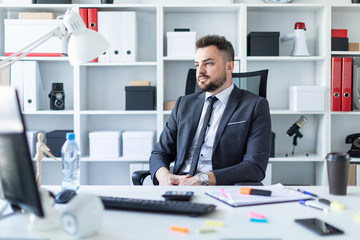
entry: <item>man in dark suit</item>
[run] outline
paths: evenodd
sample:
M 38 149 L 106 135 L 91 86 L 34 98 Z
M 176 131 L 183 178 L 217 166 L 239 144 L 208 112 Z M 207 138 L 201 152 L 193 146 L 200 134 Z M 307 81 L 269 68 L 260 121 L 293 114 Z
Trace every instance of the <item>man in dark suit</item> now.
M 165 185 L 232 185 L 238 182 L 263 180 L 270 153 L 270 146 L 271 124 L 269 109 L 267 100 L 252 93 L 238 88 L 232 82 L 232 74 L 234 66 L 234 50 L 231 44 L 223 37 L 215 35 L 209 35 L 199 39 L 196 43 L 196 49 L 195 61 L 197 82 L 202 92 L 183 96 L 178 99 L 167 123 L 150 157 L 150 170 L 154 184 Z M 207 114 L 208 108 L 213 110 L 209 121 L 202 132 L 202 126 Z M 175 162 L 173 173 L 168 170 L 171 162 Z

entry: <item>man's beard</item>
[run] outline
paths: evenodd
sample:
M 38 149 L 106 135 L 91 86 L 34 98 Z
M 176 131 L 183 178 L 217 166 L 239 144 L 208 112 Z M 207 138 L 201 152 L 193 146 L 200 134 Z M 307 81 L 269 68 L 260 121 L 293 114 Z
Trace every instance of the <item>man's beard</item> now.
M 224 71 L 223 74 L 220 76 L 216 78 L 215 78 L 207 83 L 201 83 L 198 81 L 199 88 L 204 91 L 208 92 L 212 92 L 222 87 L 226 81 L 226 74 Z M 204 77 L 209 78 L 209 76 L 205 75 L 201 75 L 197 78 Z

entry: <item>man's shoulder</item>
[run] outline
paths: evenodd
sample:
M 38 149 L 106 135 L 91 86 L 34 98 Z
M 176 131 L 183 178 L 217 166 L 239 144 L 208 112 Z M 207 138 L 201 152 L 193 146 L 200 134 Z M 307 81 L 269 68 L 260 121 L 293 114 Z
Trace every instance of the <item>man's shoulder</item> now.
M 264 98 L 252 92 L 247 90 L 241 89 L 235 86 L 233 90 L 232 95 L 239 98 L 251 99 L 255 101 L 259 101 L 260 99 L 264 99 Z

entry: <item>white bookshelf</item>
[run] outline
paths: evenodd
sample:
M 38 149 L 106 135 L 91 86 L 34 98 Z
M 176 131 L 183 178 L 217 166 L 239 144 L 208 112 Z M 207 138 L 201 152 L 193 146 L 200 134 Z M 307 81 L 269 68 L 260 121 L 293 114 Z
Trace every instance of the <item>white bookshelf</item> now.
M 217 34 L 226 36 L 234 45 L 236 58 L 240 63 L 241 71 L 269 69 L 267 96 L 269 101 L 272 121 L 272 130 L 276 133 L 275 157 L 270 159 L 270 177 L 273 183 L 322 185 L 327 183 L 325 156 L 330 151 L 347 151 L 351 146 L 344 143 L 346 135 L 360 131 L 358 125 L 360 118 L 360 112 L 338 113 L 330 112 L 330 61 L 332 55 L 359 56 L 359 52 L 331 52 L 331 28 L 348 28 L 351 33 L 350 38 L 353 42 L 360 42 L 360 32 L 355 20 L 360 18 L 360 5 L 336 4 L 332 1 L 295 1 L 290 4 L 269 4 L 258 0 L 214 2 L 208 3 L 198 0 L 191 3 L 175 4 L 170 1 L 115 1 L 115 4 L 99 4 L 95 1 L 77 0 L 71 5 L 52 4 L 38 5 L 0 5 L 0 21 L 9 18 L 16 18 L 17 12 L 24 11 L 51 11 L 61 15 L 70 7 L 96 8 L 100 11 L 133 11 L 137 12 L 138 32 L 138 61 L 133 63 L 89 63 L 74 67 L 70 67 L 66 57 L 54 58 L 26 58 L 39 62 L 42 78 L 46 78 L 46 96 L 50 91 L 51 82 L 63 82 L 70 87 L 66 91 L 66 111 L 41 110 L 34 113 L 23 113 L 29 130 L 37 130 L 74 129 L 77 140 L 81 147 L 82 173 L 82 184 L 129 184 L 129 170 L 147 164 L 149 159 L 127 158 L 98 159 L 89 157 L 89 132 L 108 130 L 154 130 L 159 136 L 171 112 L 163 109 L 163 101 L 174 100 L 185 93 L 185 82 L 188 69 L 194 66 L 194 57 L 176 58 L 167 56 L 166 41 L 166 32 L 171 31 L 175 28 L 189 28 L 197 33 L 197 38 L 207 34 Z M 279 31 L 281 37 L 293 31 L 294 24 L 299 21 L 305 22 L 307 30 L 307 44 L 311 57 L 290 57 L 293 42 L 279 43 L 280 57 L 247 57 L 247 34 L 252 31 Z M 326 107 L 324 112 L 294 112 L 288 110 L 288 88 L 293 85 L 317 85 L 326 87 Z M 125 88 L 131 80 L 149 80 L 152 86 L 156 86 L 156 111 L 125 111 Z M 300 130 L 305 137 L 298 139 L 298 144 L 304 151 L 310 153 L 308 158 L 297 150 L 295 156 L 284 157 L 292 145 L 292 137 L 287 136 L 286 131 L 303 114 L 309 120 Z M 49 184 L 60 184 L 60 162 L 55 162 L 45 159 L 43 171 L 48 171 L 42 179 Z M 4 56 L 3 36 L 4 28 L 0 23 L 0 55 Z

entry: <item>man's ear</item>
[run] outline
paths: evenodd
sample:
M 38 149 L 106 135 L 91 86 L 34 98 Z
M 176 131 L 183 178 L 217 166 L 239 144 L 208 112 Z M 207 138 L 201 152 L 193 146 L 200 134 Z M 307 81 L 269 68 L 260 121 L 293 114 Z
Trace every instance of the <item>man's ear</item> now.
M 227 62 L 226 63 L 226 70 L 231 71 L 232 72 L 234 68 L 234 61 L 229 61 Z

